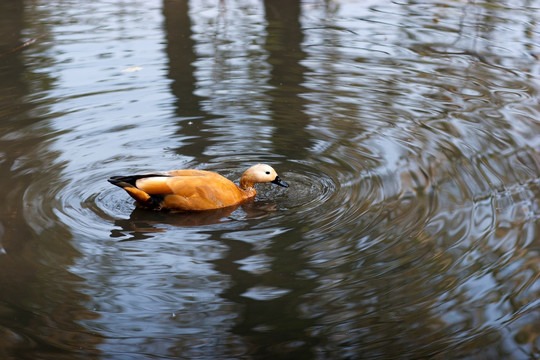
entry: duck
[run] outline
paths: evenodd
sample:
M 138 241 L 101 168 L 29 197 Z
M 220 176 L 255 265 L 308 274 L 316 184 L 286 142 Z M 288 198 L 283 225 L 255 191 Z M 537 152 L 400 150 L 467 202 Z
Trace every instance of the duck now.
M 214 210 L 234 206 L 255 198 L 257 192 L 253 186 L 258 183 L 272 183 L 285 188 L 290 186 L 282 180 L 271 166 L 264 164 L 257 164 L 252 166 L 243 173 L 238 185 L 218 173 L 204 170 L 188 169 L 167 171 L 125 176 L 113 176 L 107 180 L 112 184 L 124 189 L 140 206 L 156 210 L 197 211 Z

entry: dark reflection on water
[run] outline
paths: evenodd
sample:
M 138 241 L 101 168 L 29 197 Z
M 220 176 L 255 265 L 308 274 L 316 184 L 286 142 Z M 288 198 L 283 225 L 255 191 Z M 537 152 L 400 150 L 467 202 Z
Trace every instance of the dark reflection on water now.
M 207 123 L 208 119 L 222 119 L 222 116 L 212 116 L 204 110 L 201 103 L 209 99 L 196 93 L 197 88 L 194 63 L 196 60 L 194 35 L 191 29 L 192 24 L 188 14 L 188 3 L 184 1 L 164 1 L 163 11 L 165 22 L 165 28 L 167 36 L 167 54 L 169 61 L 169 77 L 172 81 L 171 90 L 176 98 L 176 113 L 179 117 L 177 134 L 188 141 L 176 151 L 183 156 L 189 156 L 193 158 L 205 156 L 205 148 L 216 143 L 214 139 L 204 135 L 212 129 Z M 203 157 L 201 161 L 207 162 L 210 157 Z
M 295 158 L 303 159 L 310 156 L 309 149 L 312 145 L 311 135 L 306 131 L 310 121 L 309 117 L 304 111 L 307 102 L 302 95 L 307 91 L 304 86 L 306 67 L 302 65 L 302 61 L 306 59 L 306 55 L 301 46 L 304 37 L 301 27 L 300 17 L 301 13 L 301 3 L 296 1 L 278 0 L 280 1 L 264 1 L 266 26 L 266 40 L 264 48 L 268 55 L 267 62 L 271 68 L 268 83 L 269 87 L 267 95 L 271 102 L 268 106 L 275 129 L 273 136 L 274 152 L 287 158 L 294 154 Z
M 0 7 L 0 22 L 3 36 L 0 41 L 0 54 L 6 54 L 0 58 L 0 110 L 1 114 L 0 133 L 0 185 L 3 190 L 0 195 L 1 206 L 0 215 L 0 357 L 7 359 L 44 358 L 73 359 L 73 353 L 82 358 L 96 356 L 100 353 L 97 347 L 101 339 L 79 323 L 97 316 L 83 305 L 89 299 L 80 291 L 81 279 L 66 269 L 81 255 L 71 244 L 71 235 L 67 226 L 49 221 L 42 222 L 53 210 L 55 200 L 54 189 L 62 186 L 63 181 L 59 176 L 62 166 L 53 160 L 59 155 L 46 145 L 55 138 L 55 132 L 38 109 L 42 104 L 28 101 L 34 91 L 45 91 L 53 80 L 45 74 L 39 75 L 28 69 L 24 57 L 16 52 L 8 53 L 18 47 L 24 30 L 23 25 L 29 10 L 20 2 L 1 2 Z M 46 63 L 47 57 L 43 56 L 39 60 Z
M 540 135 L 538 97 L 538 8 L 527 2 L 318 2 L 237 0 L 218 2 L 167 0 L 163 2 L 0 2 L 0 201 L 0 358 L 12 359 L 285 358 L 345 359 L 368 358 L 536 358 L 540 356 L 539 271 L 538 235 L 540 231 Z M 256 161 L 273 164 L 290 189 L 259 185 L 257 200 L 239 207 L 201 214 L 159 213 L 136 208 L 129 196 L 105 182 L 111 174 L 193 167 L 216 170 L 236 182 L 245 168 Z M 13 51 L 32 37 L 37 41 Z

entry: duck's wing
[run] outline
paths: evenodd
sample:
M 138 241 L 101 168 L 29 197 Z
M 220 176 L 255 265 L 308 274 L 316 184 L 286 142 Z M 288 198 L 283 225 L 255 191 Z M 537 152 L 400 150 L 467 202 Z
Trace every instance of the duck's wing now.
M 142 177 L 136 180 L 135 185 L 137 188 L 151 195 L 164 195 L 172 193 L 172 189 L 168 185 L 167 181 L 173 177 L 169 176 L 159 175 L 155 174 L 156 175 Z
M 183 169 L 185 170 L 174 170 L 165 172 L 145 174 L 136 176 L 136 181 L 132 182 L 138 189 L 142 190 L 151 195 L 164 195 L 174 193 L 179 195 L 188 196 L 198 188 L 209 182 L 223 186 L 223 182 L 229 187 L 234 184 L 222 176 L 214 172 L 199 170 Z
M 167 186 L 171 190 L 171 194 L 165 196 L 163 200 L 163 207 L 167 208 L 185 210 L 205 210 L 221 208 L 231 206 L 242 202 L 245 198 L 243 192 L 231 181 L 221 176 L 207 175 L 209 176 L 175 176 L 171 177 L 166 180 Z

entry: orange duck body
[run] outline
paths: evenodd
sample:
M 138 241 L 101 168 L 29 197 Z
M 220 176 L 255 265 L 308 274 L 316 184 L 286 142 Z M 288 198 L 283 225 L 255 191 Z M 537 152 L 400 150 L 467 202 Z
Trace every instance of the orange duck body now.
M 129 176 L 113 176 L 107 181 L 122 188 L 142 206 L 158 210 L 203 211 L 233 206 L 254 198 L 256 194 L 254 183 L 260 183 L 271 182 L 281 186 L 288 187 L 286 183 L 281 180 L 273 168 L 264 164 L 257 164 L 245 171 L 240 180 L 240 187 L 226 178 L 214 172 L 209 171 L 188 169 Z

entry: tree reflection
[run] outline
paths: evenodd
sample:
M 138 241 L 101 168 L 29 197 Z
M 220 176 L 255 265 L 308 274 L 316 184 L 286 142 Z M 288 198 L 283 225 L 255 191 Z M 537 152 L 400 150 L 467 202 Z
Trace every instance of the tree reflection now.
M 308 102 L 302 95 L 308 90 L 303 86 L 305 80 L 304 75 L 307 69 L 301 62 L 306 58 L 306 54 L 302 47 L 304 36 L 300 22 L 301 10 L 301 2 L 296 0 L 264 1 L 265 15 L 267 22 L 265 48 L 268 53 L 268 63 L 271 67 L 269 83 L 273 87 L 266 93 L 271 102 L 269 107 L 271 111 L 272 120 L 275 127 L 275 133 L 273 137 L 274 151 L 288 157 L 293 156 L 297 158 L 304 159 L 309 156 L 309 151 L 312 144 L 312 135 L 306 130 L 311 118 L 305 113 L 305 107 Z
M 51 207 L 53 200 L 49 195 L 43 196 L 46 190 L 32 191 L 38 179 L 46 178 L 48 182 L 57 184 L 63 182 L 59 175 L 62 167 L 53 160 L 59 155 L 43 144 L 51 140 L 53 131 L 39 114 L 47 111 L 28 101 L 28 95 L 46 90 L 27 80 L 36 77 L 33 73 L 36 69 L 28 65 L 29 60 L 25 53 L 29 49 L 20 47 L 27 24 L 39 23 L 35 19 L 43 15 L 32 8 L 31 4 L 21 1 L 0 1 L 0 53 L 5 55 L 0 58 L 0 106 L 1 112 L 0 133 L 3 137 L 0 141 L 0 186 L 4 191 L 0 192 L 0 305 L 0 358 L 13 359 L 53 357 L 59 359 L 93 358 L 99 355 L 98 345 L 101 341 L 100 336 L 82 326 L 80 322 L 95 318 L 96 314 L 86 309 L 84 304 L 88 299 L 80 290 L 81 280 L 66 270 L 79 254 L 70 243 L 71 235 L 65 227 L 56 222 Z M 42 72 L 38 84 L 49 84 L 52 80 Z M 40 225 L 49 215 L 53 216 L 45 221 L 50 225 L 45 228 Z M 48 59 L 40 58 L 40 65 Z
M 197 82 L 194 64 L 197 58 L 195 51 L 195 42 L 193 38 L 192 23 L 188 13 L 188 1 L 164 0 L 163 5 L 163 10 L 165 21 L 165 31 L 167 38 L 167 56 L 169 60 L 169 70 L 168 77 L 172 80 L 171 89 L 176 98 L 175 113 L 179 117 L 177 134 L 186 142 L 176 151 L 180 154 L 196 158 L 198 163 L 206 162 L 210 159 L 205 155 L 205 150 L 215 143 L 207 133 L 208 127 L 206 120 L 216 117 L 204 111 L 200 103 L 206 99 L 196 94 Z
M 315 324 L 314 318 L 302 318 L 300 309 L 304 303 L 304 295 L 311 293 L 317 285 L 315 281 L 301 273 L 306 267 L 306 260 L 300 249 L 291 249 L 291 242 L 300 235 L 293 231 L 268 239 L 262 231 L 259 239 L 255 234 L 246 239 L 242 233 L 232 234 L 222 241 L 230 248 L 226 256 L 213 262 L 219 272 L 230 276 L 234 285 L 223 291 L 221 297 L 241 306 L 236 324 L 231 330 L 234 334 L 241 335 L 251 355 L 257 358 L 278 358 L 283 359 L 312 358 L 314 345 L 320 342 L 317 336 L 309 333 Z M 241 266 L 243 261 L 262 256 L 270 261 L 269 267 L 261 271 L 248 271 Z M 270 245 L 263 249 L 257 249 L 252 242 L 260 243 L 270 239 Z M 273 233 L 269 228 L 268 233 Z

